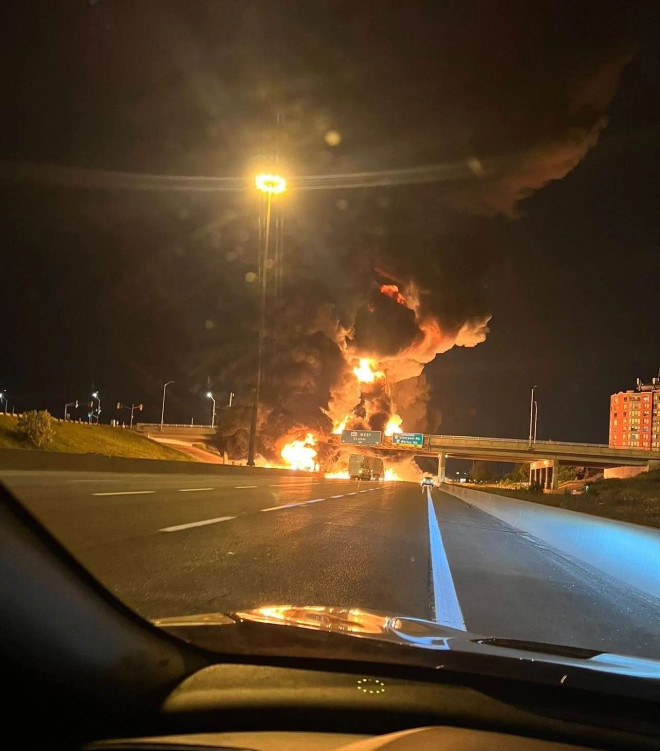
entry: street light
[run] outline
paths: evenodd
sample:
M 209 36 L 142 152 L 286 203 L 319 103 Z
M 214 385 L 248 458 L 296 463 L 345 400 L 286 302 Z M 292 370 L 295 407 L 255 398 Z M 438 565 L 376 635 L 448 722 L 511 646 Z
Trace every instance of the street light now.
M 534 395 L 535 389 L 539 387 L 535 384 L 531 390 L 530 411 L 529 438 L 529 449 L 531 449 L 533 445 L 534 437 L 534 422 L 533 418 L 534 414 Z
M 4 413 L 7 414 L 8 408 L 7 396 L 4 391 L 0 393 L 0 397 L 4 402 Z
M 216 402 L 211 392 L 210 391 L 206 393 L 207 398 L 211 399 L 213 404 L 212 415 L 212 420 L 211 427 L 214 428 L 215 424 Z
M 260 264 L 259 273 L 261 285 L 260 304 L 260 321 L 258 337 L 258 358 L 256 383 L 252 408 L 247 465 L 255 466 L 255 458 L 256 432 L 257 427 L 263 364 L 263 354 L 265 334 L 266 316 L 267 266 L 269 248 L 272 196 L 284 193 L 287 186 L 286 179 L 280 175 L 269 173 L 261 173 L 255 176 L 255 185 L 256 189 L 266 194 L 266 215 L 263 253 L 260 254 Z
M 538 404 L 536 400 L 534 402 L 534 421 L 533 442 L 535 446 L 537 436 L 538 411 Z
M 99 424 L 99 418 L 101 411 L 101 404 L 100 395 L 98 391 L 94 391 L 92 394 L 92 398 L 97 400 L 98 404 L 97 403 L 96 416 L 96 423 Z M 93 416 L 94 411 L 93 410 L 93 402 L 90 406 L 92 407 L 92 412 L 90 416 L 90 423 Z
M 163 431 L 164 413 L 165 405 L 166 389 L 168 385 L 174 383 L 174 380 L 170 380 L 164 384 L 163 389 L 162 406 L 160 426 L 160 431 Z
M 76 401 L 70 402 L 65 404 L 64 413 L 64 421 L 66 422 L 68 418 L 68 408 L 72 406 L 73 406 L 77 409 L 79 404 L 78 400 L 74 400 Z

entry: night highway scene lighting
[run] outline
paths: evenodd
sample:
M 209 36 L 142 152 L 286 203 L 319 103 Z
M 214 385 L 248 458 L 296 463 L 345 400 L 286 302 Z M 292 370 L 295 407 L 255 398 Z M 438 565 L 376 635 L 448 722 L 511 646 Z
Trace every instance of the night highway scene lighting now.
M 338 0 L 73 1 L 47 4 L 10 2 L 2 13 L 6 82 L 0 180 L 4 209 L 0 295 L 0 611 L 4 618 L 0 651 L 9 697 L 6 732 L 19 731 L 27 747 L 67 749 L 110 748 L 359 749 L 486 748 L 657 748 L 660 735 L 660 434 L 659 71 L 660 5 L 650 0 L 484 0 L 354 3 Z

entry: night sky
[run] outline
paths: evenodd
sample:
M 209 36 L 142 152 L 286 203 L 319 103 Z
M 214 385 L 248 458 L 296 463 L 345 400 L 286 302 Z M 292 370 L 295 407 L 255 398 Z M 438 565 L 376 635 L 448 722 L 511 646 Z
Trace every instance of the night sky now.
M 539 439 L 607 442 L 609 395 L 657 374 L 660 366 L 660 258 L 658 236 L 660 114 L 657 46 L 660 14 L 653 2 L 504 2 L 406 3 L 294 2 L 125 2 L 68 2 L 47 4 L 7 3 L 0 12 L 5 58 L 1 189 L 3 203 L 0 385 L 16 409 L 47 408 L 59 417 L 65 403 L 101 390 L 106 421 L 115 402 L 145 402 L 144 421 L 159 420 L 162 383 L 173 378 L 167 421 L 209 421 L 208 387 L 222 399 L 233 389 L 239 405 L 249 403 L 258 295 L 245 276 L 256 270 L 258 201 L 248 179 L 257 165 L 276 162 L 293 182 L 280 204 L 284 225 L 283 298 L 272 312 L 275 341 L 267 392 L 280 415 L 313 422 L 339 371 L 336 352 L 310 321 L 331 310 L 332 324 L 351 326 L 377 284 L 391 278 L 426 286 L 430 312 L 446 326 L 492 314 L 485 342 L 440 353 L 423 371 L 431 387 L 426 428 L 447 434 L 527 436 L 530 388 L 538 383 Z M 345 181 L 328 190 L 329 176 L 386 171 L 391 176 L 408 167 L 437 176 L 425 183 L 354 187 Z M 171 191 L 111 187 L 105 172 L 173 176 Z M 247 189 L 191 192 L 180 176 L 242 178 Z M 406 328 L 385 309 L 374 335 L 383 349 L 400 347 Z M 295 176 L 312 176 L 322 190 L 295 190 Z M 68 167 L 82 168 L 77 186 L 67 185 Z

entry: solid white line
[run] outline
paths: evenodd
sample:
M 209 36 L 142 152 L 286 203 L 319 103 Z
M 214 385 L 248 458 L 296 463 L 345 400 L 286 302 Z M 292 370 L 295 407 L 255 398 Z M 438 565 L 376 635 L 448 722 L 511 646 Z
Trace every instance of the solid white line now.
M 249 489 L 256 488 L 259 486 L 255 485 L 244 485 L 242 486 L 234 486 L 234 489 Z
M 138 490 L 134 491 L 127 491 L 105 492 L 96 492 L 91 495 L 98 496 L 114 496 L 125 495 L 148 494 L 152 494 L 157 491 L 151 490 Z
M 427 487 L 429 537 L 435 617 L 435 622 L 463 631 L 467 630 L 453 580 L 432 500 L 430 491 Z
M 189 492 L 206 491 L 210 491 L 215 489 L 211 487 L 205 487 L 203 488 L 190 488 L 178 489 L 178 492 Z
M 333 495 L 329 497 L 335 499 L 337 498 L 341 498 L 344 497 L 344 494 L 339 494 L 341 495 Z
M 208 525 L 233 519 L 236 517 L 229 516 L 223 517 L 205 520 L 191 523 L 174 526 L 160 529 L 159 532 L 173 532 L 196 527 Z

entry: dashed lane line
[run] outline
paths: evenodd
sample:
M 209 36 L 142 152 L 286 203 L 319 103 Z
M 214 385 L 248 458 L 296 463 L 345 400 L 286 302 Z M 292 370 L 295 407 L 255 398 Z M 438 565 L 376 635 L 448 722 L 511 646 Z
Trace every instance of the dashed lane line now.
M 158 531 L 162 532 L 174 532 L 196 527 L 204 526 L 234 519 L 236 517 L 230 516 L 222 517 L 195 522 L 163 528 Z
M 111 496 L 134 495 L 153 494 L 157 491 L 151 490 L 135 490 L 133 491 L 124 491 L 102 492 L 96 492 L 91 495 L 95 496 Z
M 205 487 L 199 488 L 188 488 L 178 489 L 178 492 L 191 492 L 206 491 L 210 491 L 215 489 L 216 488 L 209 487 Z
M 344 494 L 340 494 L 338 495 L 333 495 L 329 497 L 333 499 L 340 498 L 344 497 Z
M 234 489 L 253 489 L 258 487 L 258 485 L 243 485 L 239 486 L 234 486 Z

